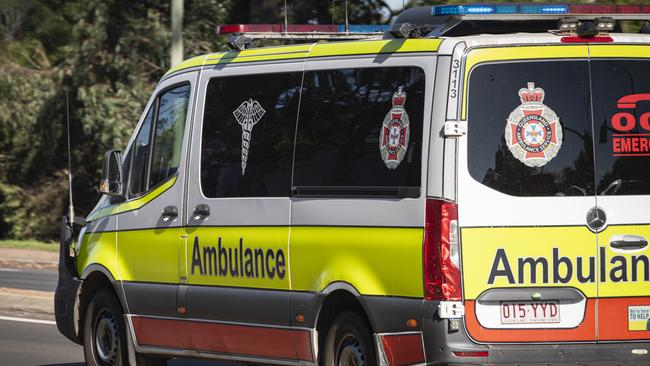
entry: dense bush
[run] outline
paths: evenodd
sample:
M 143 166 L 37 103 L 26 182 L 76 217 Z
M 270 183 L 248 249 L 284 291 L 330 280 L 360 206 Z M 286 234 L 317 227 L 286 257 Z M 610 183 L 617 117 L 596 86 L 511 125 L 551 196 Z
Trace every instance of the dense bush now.
M 67 159 L 65 125 L 65 102 L 67 85 L 70 101 L 72 149 L 75 201 L 78 214 L 87 214 L 98 198 L 97 188 L 103 152 L 108 149 L 124 147 L 157 81 L 169 67 L 170 21 L 168 0 L 133 1 L 129 0 L 32 0 L 4 0 L 0 5 L 0 238 L 32 238 L 55 240 L 58 232 L 58 219 L 67 209 Z M 229 1 L 207 0 L 185 1 L 184 36 L 186 57 L 224 48 L 213 34 L 216 25 L 225 21 L 229 6 Z

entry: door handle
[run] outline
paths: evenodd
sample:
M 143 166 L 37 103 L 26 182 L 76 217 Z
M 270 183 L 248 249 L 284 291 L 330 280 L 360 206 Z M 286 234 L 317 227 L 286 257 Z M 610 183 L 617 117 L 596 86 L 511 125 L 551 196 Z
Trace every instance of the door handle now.
M 163 209 L 162 215 L 163 219 L 163 220 L 167 221 L 175 219 L 178 215 L 178 210 L 176 206 L 168 206 Z
M 199 204 L 194 208 L 193 212 L 193 216 L 195 220 L 196 220 L 208 217 L 210 214 L 210 209 L 208 205 L 206 204 Z
M 649 245 L 647 239 L 641 236 L 637 235 L 626 235 L 615 235 L 610 238 L 610 246 L 615 249 L 626 250 L 640 250 L 645 248 Z

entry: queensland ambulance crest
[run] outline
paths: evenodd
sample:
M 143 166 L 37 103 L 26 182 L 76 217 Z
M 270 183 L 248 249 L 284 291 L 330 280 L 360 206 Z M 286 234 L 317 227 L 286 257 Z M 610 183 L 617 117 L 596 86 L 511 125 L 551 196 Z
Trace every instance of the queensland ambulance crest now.
M 545 93 L 543 89 L 535 86 L 534 82 L 528 82 L 527 88 L 520 89 L 518 93 L 522 104 L 509 115 L 505 131 L 505 140 L 508 147 L 513 156 L 529 167 L 540 167 L 545 165 L 556 156 L 560 149 L 563 134 L 559 119 L 555 112 L 543 103 Z
M 397 168 L 403 159 L 407 151 L 409 139 L 409 119 L 404 107 L 406 96 L 401 87 L 394 93 L 392 99 L 392 109 L 386 115 L 384 119 L 381 131 L 379 145 L 382 159 L 389 169 L 393 169 Z

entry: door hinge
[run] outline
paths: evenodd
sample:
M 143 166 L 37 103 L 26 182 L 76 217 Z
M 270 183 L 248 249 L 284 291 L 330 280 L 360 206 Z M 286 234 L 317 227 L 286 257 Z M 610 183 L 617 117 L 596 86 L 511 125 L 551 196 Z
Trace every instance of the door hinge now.
M 467 133 L 467 121 L 446 121 L 444 125 L 444 137 L 461 137 Z

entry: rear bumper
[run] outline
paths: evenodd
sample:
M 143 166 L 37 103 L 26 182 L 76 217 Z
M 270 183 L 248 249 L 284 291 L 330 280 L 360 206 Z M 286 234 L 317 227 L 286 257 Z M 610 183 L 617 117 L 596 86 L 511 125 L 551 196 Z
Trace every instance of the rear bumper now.
M 525 346 L 496 346 L 490 348 L 489 364 L 525 364 L 542 363 L 546 365 L 582 364 L 587 365 L 648 365 L 650 358 L 650 354 L 634 354 L 633 350 L 650 352 L 650 342 L 647 343 L 617 343 L 595 344 L 572 344 Z
M 67 221 L 64 216 L 61 223 L 60 244 L 60 252 L 58 268 L 58 281 L 54 298 L 54 304 L 55 316 L 57 327 L 62 334 L 75 343 L 81 344 L 78 334 L 78 318 L 75 310 L 77 295 L 81 282 L 77 275 L 74 263 L 74 258 L 70 256 L 70 250 L 69 245 L 72 239 L 72 231 L 67 225 Z
M 646 365 L 650 364 L 650 342 L 619 343 L 547 344 L 531 344 L 521 345 L 497 344 L 479 345 L 470 340 L 464 328 L 463 321 L 460 321 L 460 329 L 449 331 L 449 320 L 438 318 L 436 313 L 438 303 L 425 301 L 423 306 L 422 319 L 422 333 L 427 365 Z M 489 352 L 487 357 L 456 357 L 453 352 L 485 352 Z

